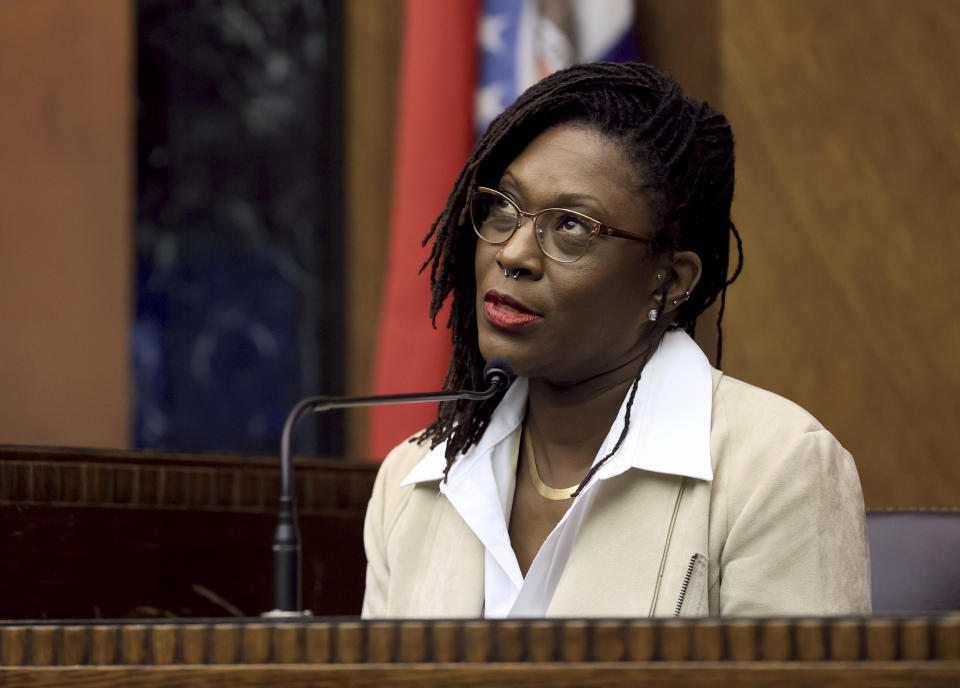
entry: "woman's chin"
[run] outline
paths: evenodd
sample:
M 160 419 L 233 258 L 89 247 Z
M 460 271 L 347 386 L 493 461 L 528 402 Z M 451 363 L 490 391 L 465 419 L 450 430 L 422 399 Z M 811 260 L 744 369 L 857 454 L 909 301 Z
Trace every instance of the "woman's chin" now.
M 508 342 L 489 341 L 493 338 L 485 338 L 481 336 L 479 349 L 482 356 L 486 362 L 498 357 L 506 359 L 515 373 L 522 377 L 528 377 L 535 372 L 537 362 L 527 347 L 512 345 Z

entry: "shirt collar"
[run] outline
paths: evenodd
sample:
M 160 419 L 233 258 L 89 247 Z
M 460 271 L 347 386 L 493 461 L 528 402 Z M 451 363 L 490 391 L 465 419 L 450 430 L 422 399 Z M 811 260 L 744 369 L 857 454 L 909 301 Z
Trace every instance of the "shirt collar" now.
M 496 445 L 510 435 L 521 426 L 524 418 L 528 392 L 528 379 L 518 377 L 512 384 L 495 410 L 485 432 L 478 442 L 457 460 L 451 468 L 449 478 L 453 479 L 460 474 L 464 474 L 467 466 L 473 459 L 487 454 Z M 442 479 L 446 463 L 445 453 L 446 441 L 431 450 L 407 475 L 400 485 L 404 486 L 415 483 Z
M 629 429 L 619 449 L 597 473 L 596 478 L 602 480 L 617 476 L 632 468 L 711 481 L 713 476 L 710 454 L 710 429 L 712 406 L 712 376 L 709 362 L 697 344 L 682 330 L 674 330 L 665 334 L 657 350 L 647 363 L 641 376 L 631 408 Z M 470 465 L 489 453 L 493 447 L 518 430 L 523 422 L 528 392 L 528 380 L 519 377 L 511 386 L 495 410 L 481 440 L 454 463 L 448 478 L 450 482 L 469 472 Z M 405 485 L 442 479 L 445 466 L 445 442 L 429 452 L 407 475 L 401 484 Z M 628 393 L 597 456 L 596 461 L 610 453 L 621 434 L 629 398 Z
M 711 368 L 708 360 L 697 344 L 683 330 L 672 330 L 665 334 L 658 349 L 645 367 L 640 379 L 630 413 L 630 425 L 621 447 L 598 472 L 598 479 L 610 478 L 632 468 L 711 481 L 713 477 L 710 449 L 710 436 L 713 392 Z M 629 392 L 597 456 L 604 457 L 612 450 L 621 433 L 629 397 Z

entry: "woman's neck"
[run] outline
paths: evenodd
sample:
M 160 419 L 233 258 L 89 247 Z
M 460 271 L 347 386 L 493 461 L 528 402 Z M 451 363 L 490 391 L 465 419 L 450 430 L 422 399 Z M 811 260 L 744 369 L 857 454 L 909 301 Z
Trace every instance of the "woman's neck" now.
M 543 379 L 530 379 L 526 422 L 536 449 L 537 462 L 545 480 L 552 486 L 563 486 L 577 483 L 588 471 L 641 367 L 648 357 L 644 354 L 615 369 L 573 384 L 556 384 Z

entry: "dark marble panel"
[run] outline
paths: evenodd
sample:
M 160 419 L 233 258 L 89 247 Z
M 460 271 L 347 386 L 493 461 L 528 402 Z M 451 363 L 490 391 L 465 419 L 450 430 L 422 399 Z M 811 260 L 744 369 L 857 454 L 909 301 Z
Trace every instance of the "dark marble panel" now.
M 138 5 L 138 145 L 136 318 L 132 338 L 136 404 L 135 433 L 137 447 L 276 453 L 284 417 L 296 400 L 309 394 L 343 392 L 342 85 L 342 10 L 340 0 L 139 0 Z M 298 450 L 335 455 L 342 451 L 341 418 L 331 417 L 307 420 L 297 432 Z

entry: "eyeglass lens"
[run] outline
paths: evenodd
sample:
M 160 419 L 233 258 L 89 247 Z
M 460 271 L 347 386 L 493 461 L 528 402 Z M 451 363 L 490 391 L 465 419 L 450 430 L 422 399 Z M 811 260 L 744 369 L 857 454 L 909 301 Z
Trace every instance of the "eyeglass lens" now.
M 587 219 L 574 212 L 560 209 L 548 209 L 535 214 L 534 228 L 540 248 L 549 257 L 562 262 L 571 262 L 583 256 L 587 250 L 593 230 Z M 474 195 L 471 207 L 471 218 L 475 231 L 481 239 L 494 244 L 506 243 L 520 224 L 521 216 L 516 207 L 504 197 L 488 191 L 478 190 Z

